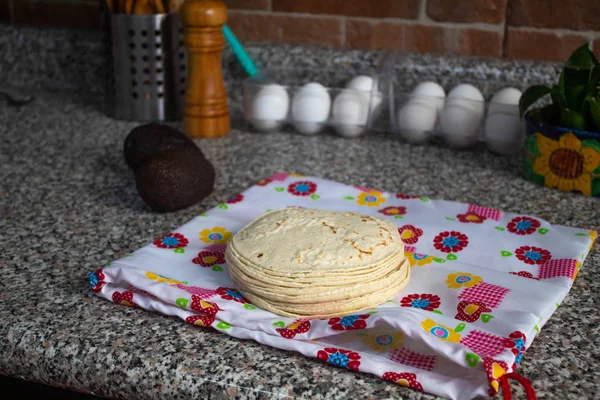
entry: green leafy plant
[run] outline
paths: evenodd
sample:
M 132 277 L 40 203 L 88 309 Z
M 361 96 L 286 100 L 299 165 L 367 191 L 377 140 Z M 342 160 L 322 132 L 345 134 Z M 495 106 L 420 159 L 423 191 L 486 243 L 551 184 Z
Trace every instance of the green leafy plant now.
M 563 67 L 558 83 L 550 87 L 542 85 L 535 85 L 528 88 L 521 97 L 519 104 L 520 113 L 522 118 L 525 114 L 539 121 L 572 129 L 600 132 L 600 63 L 586 43 L 574 51 Z M 549 94 L 553 102 L 543 107 L 528 111 L 530 107 L 540 99 Z

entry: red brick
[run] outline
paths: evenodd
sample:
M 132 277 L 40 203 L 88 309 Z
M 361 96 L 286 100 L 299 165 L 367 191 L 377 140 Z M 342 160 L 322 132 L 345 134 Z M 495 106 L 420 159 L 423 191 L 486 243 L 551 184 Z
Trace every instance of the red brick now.
M 508 21 L 509 26 L 547 28 L 563 28 L 575 30 L 599 30 L 598 20 L 600 22 L 600 2 L 596 0 L 511 0 L 509 4 Z
M 269 10 L 269 0 L 224 0 L 225 4 L 227 5 L 228 9 L 236 9 L 257 10 Z
M 100 29 L 102 17 L 100 3 L 46 2 L 42 2 L 35 0 L 17 0 L 12 2 L 14 9 L 13 22 L 22 24 L 56 26 L 60 27 L 90 29 Z
M 421 0 L 272 0 L 273 10 L 280 12 L 292 12 L 318 14 L 329 14 L 351 16 L 375 18 L 396 18 L 415 19 L 419 17 L 420 4 Z
M 375 22 L 370 22 L 362 20 L 348 20 L 346 27 L 346 45 L 351 48 L 401 50 L 411 52 L 434 53 L 444 53 L 464 55 L 502 56 L 502 36 L 500 32 L 487 31 L 473 28 L 464 29 L 459 27 L 428 26 L 419 24 L 411 24 L 385 21 Z
M 538 61 L 565 61 L 577 47 L 586 42 L 586 37 L 578 34 L 566 34 L 562 35 L 552 32 L 544 32 L 532 31 L 510 27 L 507 33 L 506 50 L 505 54 L 507 58 L 516 59 L 524 59 Z
M 452 1 L 446 0 L 428 0 L 427 7 L 427 13 L 430 18 L 436 21 L 445 22 L 456 22 L 460 23 L 473 22 L 480 22 L 498 24 L 504 21 L 506 13 L 506 6 L 507 0 L 456 0 Z
M 302 15 L 286 15 L 248 12 L 240 11 L 229 11 L 228 24 L 240 39 L 247 41 L 278 43 L 307 44 L 328 45 L 338 47 L 342 45 L 343 29 L 342 20 L 338 18 L 306 16 Z

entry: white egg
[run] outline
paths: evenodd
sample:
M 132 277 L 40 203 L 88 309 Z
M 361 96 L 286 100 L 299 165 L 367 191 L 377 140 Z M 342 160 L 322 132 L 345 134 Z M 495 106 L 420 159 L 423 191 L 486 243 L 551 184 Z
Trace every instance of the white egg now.
M 476 113 L 483 115 L 485 106 L 484 98 L 480 91 L 474 86 L 470 84 L 459 84 L 452 89 L 448 94 L 446 104 L 451 105 L 460 105 L 469 108 Z
M 363 93 L 357 90 L 344 90 L 335 98 L 332 109 L 332 122 L 336 130 L 341 136 L 348 137 L 356 137 L 361 135 L 364 131 L 368 120 L 369 100 Z
M 521 95 L 521 91 L 517 89 L 512 87 L 508 87 L 501 90 L 496 93 L 491 99 L 488 114 L 496 112 L 503 112 L 510 113 L 518 115 L 519 113 L 518 106 Z
M 331 105 L 331 98 L 326 88 L 318 83 L 308 83 L 300 88 L 293 98 L 291 114 L 294 127 L 300 132 L 306 134 L 316 134 L 324 128 L 324 124 L 327 120 L 329 116 Z
M 463 148 L 468 147 L 476 143 L 479 130 L 485 107 L 484 97 L 477 88 L 469 84 L 460 84 L 455 87 L 449 92 L 443 109 L 440 114 L 440 126 L 444 139 L 449 146 L 457 148 Z
M 444 102 L 446 95 L 444 89 L 440 85 L 435 82 L 431 81 L 427 81 L 421 83 L 415 87 L 411 93 L 411 98 L 429 102 L 435 105 L 439 112 L 443 108 Z
M 420 144 L 426 142 L 430 137 L 435 128 L 438 116 L 438 112 L 435 104 L 431 102 L 418 100 L 407 101 L 398 111 L 397 121 L 403 138 L 412 143 Z
M 449 146 L 457 148 L 464 148 L 473 145 L 477 140 L 481 118 L 480 114 L 470 107 L 466 107 L 460 104 L 449 105 L 447 104 L 440 114 L 440 126 L 444 139 Z
M 486 121 L 484 127 L 484 139 L 489 150 L 496 153 L 504 155 L 510 155 L 515 154 L 520 150 L 523 139 L 523 132 L 522 123 L 518 109 L 518 103 L 522 93 L 518 89 L 509 87 L 501 90 L 495 94 L 491 100 Z
M 251 102 L 246 118 L 257 130 L 265 132 L 274 131 L 281 127 L 287 115 L 289 107 L 289 97 L 287 92 L 283 86 L 276 84 L 269 84 L 258 90 Z
M 366 95 L 368 100 L 371 102 L 370 106 L 370 110 L 372 114 L 372 119 L 378 118 L 382 108 L 383 97 L 380 90 L 376 87 L 374 91 L 373 88 L 376 84 L 375 80 L 370 76 L 364 75 L 358 75 L 352 79 L 347 83 L 346 88 L 351 89 L 355 89 L 360 91 Z

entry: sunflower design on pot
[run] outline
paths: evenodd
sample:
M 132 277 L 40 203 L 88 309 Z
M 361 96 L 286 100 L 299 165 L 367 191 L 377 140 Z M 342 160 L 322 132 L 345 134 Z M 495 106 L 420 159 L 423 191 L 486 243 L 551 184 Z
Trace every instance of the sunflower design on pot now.
M 363 192 L 358 195 L 356 199 L 357 204 L 362 205 L 360 206 L 376 207 L 386 202 L 386 200 L 383 196 L 381 192 L 374 190 L 367 192 Z
M 545 186 L 558 188 L 563 191 L 570 191 L 577 190 L 588 196 L 592 195 L 592 180 L 595 171 L 600 165 L 600 153 L 592 147 L 585 147 L 573 132 L 564 135 L 557 141 L 551 139 L 538 132 L 536 138 L 539 155 L 533 163 L 533 171 L 537 174 L 543 176 Z
M 307 196 L 311 195 L 315 193 L 317 189 L 317 184 L 309 181 L 298 181 L 289 185 L 287 191 L 292 194 L 296 196 Z
M 209 244 L 225 244 L 229 240 L 231 236 L 231 232 L 229 232 L 223 227 L 214 227 L 211 229 L 206 229 L 202 230 L 199 234 L 199 239 L 203 242 Z
M 409 261 L 411 267 L 416 265 L 419 266 L 423 266 L 431 263 L 434 261 L 434 257 L 428 255 L 417 253 L 409 252 L 405 252 L 405 255 Z
M 374 331 L 370 330 L 366 332 L 357 333 L 362 339 L 363 343 L 370 347 L 374 351 L 382 353 L 395 350 L 403 346 L 404 342 L 404 334 L 400 331 L 394 331 L 378 329 Z

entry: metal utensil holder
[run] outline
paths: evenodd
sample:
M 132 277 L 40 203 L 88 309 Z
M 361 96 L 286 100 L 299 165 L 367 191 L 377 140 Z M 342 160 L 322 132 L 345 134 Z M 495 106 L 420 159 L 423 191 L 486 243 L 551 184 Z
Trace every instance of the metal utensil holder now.
M 187 57 L 183 42 L 183 29 L 179 14 L 145 15 L 111 14 L 107 17 L 111 61 L 113 73 L 109 82 L 108 113 L 118 119 L 140 121 L 157 121 L 180 120 L 183 114 L 183 103 L 187 73 Z

